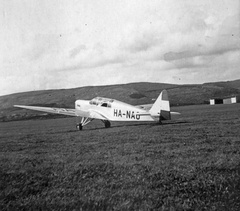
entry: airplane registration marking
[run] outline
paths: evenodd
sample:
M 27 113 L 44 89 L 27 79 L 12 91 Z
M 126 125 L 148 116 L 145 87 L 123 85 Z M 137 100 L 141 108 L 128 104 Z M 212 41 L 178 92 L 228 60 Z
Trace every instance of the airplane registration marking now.
M 140 120 L 140 116 L 139 114 L 135 114 L 135 112 L 133 111 L 126 111 L 126 113 L 123 112 L 119 109 L 114 109 L 114 111 L 113 115 L 116 117 L 123 117 L 123 116 L 127 119 L 133 119 Z

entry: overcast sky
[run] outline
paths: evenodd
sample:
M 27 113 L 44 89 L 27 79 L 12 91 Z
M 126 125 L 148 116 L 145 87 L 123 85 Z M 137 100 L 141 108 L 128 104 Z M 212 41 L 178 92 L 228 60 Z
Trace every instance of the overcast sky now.
M 0 0 L 0 95 L 26 91 L 47 89 L 70 88 L 91 85 L 102 85 L 146 81 L 151 82 L 174 83 L 181 84 L 240 79 L 240 0 L 122 0 Z

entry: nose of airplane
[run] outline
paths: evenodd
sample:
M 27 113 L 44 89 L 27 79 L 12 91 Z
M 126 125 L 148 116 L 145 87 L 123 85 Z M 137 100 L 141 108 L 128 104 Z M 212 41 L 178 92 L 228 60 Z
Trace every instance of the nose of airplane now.
M 86 107 L 88 104 L 89 106 L 89 101 L 87 100 L 76 100 L 75 103 L 75 108 L 78 109 L 82 109 Z

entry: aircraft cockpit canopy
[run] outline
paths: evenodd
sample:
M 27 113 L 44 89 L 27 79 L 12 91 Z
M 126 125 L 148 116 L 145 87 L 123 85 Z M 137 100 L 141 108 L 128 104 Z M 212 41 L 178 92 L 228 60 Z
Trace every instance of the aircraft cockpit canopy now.
M 89 105 L 94 105 L 99 106 L 111 108 L 111 104 L 115 101 L 113 99 L 98 97 L 97 97 L 93 99 L 89 102 L 91 104 Z

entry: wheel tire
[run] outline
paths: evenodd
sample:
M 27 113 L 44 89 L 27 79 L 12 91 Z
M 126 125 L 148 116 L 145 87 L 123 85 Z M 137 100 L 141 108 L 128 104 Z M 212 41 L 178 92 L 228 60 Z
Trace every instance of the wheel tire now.
M 161 115 L 159 116 L 159 120 L 158 124 L 161 125 L 162 125 L 162 121 L 163 119 Z
M 105 124 L 105 128 L 110 128 L 111 127 L 111 123 L 108 121 L 106 121 Z
M 83 127 L 82 124 L 77 124 L 76 126 L 77 130 L 81 131 Z

